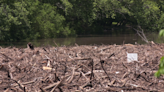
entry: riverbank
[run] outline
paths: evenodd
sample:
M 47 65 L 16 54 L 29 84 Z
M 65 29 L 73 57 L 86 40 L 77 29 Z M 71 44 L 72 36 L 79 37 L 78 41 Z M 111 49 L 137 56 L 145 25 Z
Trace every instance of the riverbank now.
M 18 48 L 12 47 L 4 48 L 0 48 L 0 91 L 23 92 L 21 91 L 35 92 L 35 91 L 39 92 L 43 91 L 44 92 L 58 92 L 62 91 L 67 92 L 78 92 L 87 91 L 91 92 L 98 91 L 102 92 L 107 91 L 121 91 L 125 92 L 134 91 L 141 91 L 139 92 L 148 91 L 160 91 L 160 92 L 164 91 L 164 85 L 163 76 L 157 78 L 153 75 L 158 69 L 159 61 L 162 56 L 164 56 L 164 44 L 154 44 L 138 45 L 127 44 L 123 45 L 93 45 L 95 46 L 87 45 L 81 45 L 57 47 L 37 47 L 32 50 L 28 48 Z M 137 61 L 129 63 L 127 61 L 127 53 L 138 53 L 138 63 Z
M 5 47 L 3 48 L 10 46 L 14 46 L 20 48 L 20 47 L 25 48 L 27 43 L 30 42 L 32 42 L 35 47 L 52 46 L 56 46 L 56 44 L 59 46 L 64 46 L 62 45 L 69 46 L 74 46 L 75 42 L 76 43 L 79 45 L 103 45 L 101 44 L 108 45 L 114 45 L 112 44 L 122 45 L 123 43 L 126 44 L 135 44 L 137 42 L 139 44 L 146 44 L 146 42 L 145 42 L 141 39 L 142 38 L 138 36 L 138 34 L 134 33 L 136 34 L 127 34 L 113 35 L 115 34 L 111 35 L 108 35 L 104 36 L 106 35 L 100 36 L 102 35 L 90 37 L 81 37 L 65 38 L 61 38 L 47 39 L 31 40 L 27 40 L 15 42 L 0 42 L 0 46 Z M 159 37 L 159 33 L 155 32 L 150 33 L 149 31 L 149 33 L 145 33 L 146 36 L 149 41 L 154 41 L 156 43 L 164 43 L 164 37 Z

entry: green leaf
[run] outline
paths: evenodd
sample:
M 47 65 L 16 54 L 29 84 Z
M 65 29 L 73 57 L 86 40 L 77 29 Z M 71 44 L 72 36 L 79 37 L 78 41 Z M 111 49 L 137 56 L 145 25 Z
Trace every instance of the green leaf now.
M 154 75 L 155 77 L 159 77 L 161 75 L 158 70 Z
M 162 74 L 164 74 L 164 55 L 160 60 L 159 68 L 158 71 L 154 74 L 157 78 L 158 77 Z
M 162 29 L 161 31 L 160 29 L 159 36 L 164 36 L 164 29 Z

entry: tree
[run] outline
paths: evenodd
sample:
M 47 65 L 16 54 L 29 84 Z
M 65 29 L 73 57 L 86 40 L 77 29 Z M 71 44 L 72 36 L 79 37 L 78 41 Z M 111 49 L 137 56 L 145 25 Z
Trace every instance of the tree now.
M 65 22 L 65 17 L 57 12 L 57 7 L 53 6 L 50 4 L 46 3 L 42 3 L 36 0 L 25 0 L 27 1 L 22 0 L 18 1 L 10 2 L 2 2 L 0 6 L 0 19 L 1 23 L 0 28 L 0 36 L 1 34 L 0 40 L 7 41 L 14 41 L 26 39 L 48 38 L 59 37 L 64 37 L 69 35 L 74 34 L 74 33 L 73 29 L 72 32 L 69 27 Z
M 26 30 L 30 28 L 30 20 L 29 22 L 27 16 L 29 12 L 28 12 L 24 6 L 25 6 L 25 3 L 23 2 L 13 2 L 8 5 L 7 3 L 1 3 L 0 8 L 1 6 L 0 13 L 0 19 L 1 17 L 0 22 L 1 20 L 0 29 L 1 32 L 0 33 L 1 37 L 0 40 L 10 41 L 17 40 L 22 39 L 20 38 L 25 38 L 27 37 Z
M 155 31 L 160 29 L 164 29 L 164 7 L 164 1 L 162 0 L 106 0 L 0 0 L 0 40 L 6 41 L 10 41 L 26 39 L 39 39 L 44 38 L 65 37 L 76 34 L 80 35 L 91 34 L 100 34 L 104 32 L 104 30 L 110 30 L 113 28 L 117 28 L 123 26 L 129 26 L 135 30 Z

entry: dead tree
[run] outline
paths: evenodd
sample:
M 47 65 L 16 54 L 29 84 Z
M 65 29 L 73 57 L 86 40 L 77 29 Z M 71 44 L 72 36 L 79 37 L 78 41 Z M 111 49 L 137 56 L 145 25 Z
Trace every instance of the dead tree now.
M 143 28 L 142 30 L 141 26 L 136 27 L 139 29 L 133 28 L 142 39 L 144 41 L 147 43 L 149 43 L 148 39 L 147 38 L 144 33 Z

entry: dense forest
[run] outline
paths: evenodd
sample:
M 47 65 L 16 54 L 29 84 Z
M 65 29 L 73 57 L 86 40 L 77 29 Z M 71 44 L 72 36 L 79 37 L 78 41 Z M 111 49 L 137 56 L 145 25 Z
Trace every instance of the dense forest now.
M 79 35 L 98 34 L 110 33 L 113 28 L 124 27 L 134 28 L 139 30 L 144 29 L 144 31 L 157 31 L 164 28 L 164 0 L 0 0 L 0 41 L 17 41 L 27 39 L 39 39 L 61 37 L 75 36 Z

